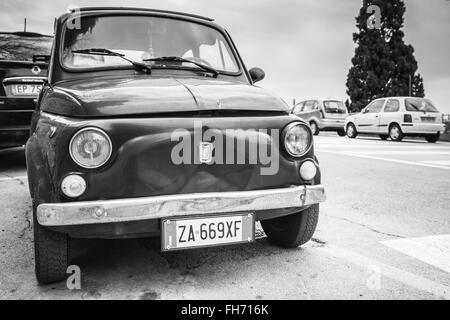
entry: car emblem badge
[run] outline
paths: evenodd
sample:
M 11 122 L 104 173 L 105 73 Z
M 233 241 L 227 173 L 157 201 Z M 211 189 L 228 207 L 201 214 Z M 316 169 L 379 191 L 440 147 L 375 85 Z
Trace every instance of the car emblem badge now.
M 39 75 L 41 74 L 41 70 L 39 66 L 34 66 L 31 70 L 31 72 L 35 75 Z
M 212 153 L 213 147 L 212 143 L 208 142 L 201 142 L 199 145 L 199 153 L 200 163 L 204 163 L 208 164 L 212 162 Z

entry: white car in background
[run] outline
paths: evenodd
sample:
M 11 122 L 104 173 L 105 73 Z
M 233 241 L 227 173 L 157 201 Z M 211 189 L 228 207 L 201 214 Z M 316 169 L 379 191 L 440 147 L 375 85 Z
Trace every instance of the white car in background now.
M 433 143 L 439 140 L 440 135 L 445 132 L 445 126 L 442 121 L 442 115 L 435 107 L 429 99 L 413 97 L 389 97 L 374 100 L 365 108 L 360 113 L 349 116 L 345 122 L 346 133 L 349 138 L 355 138 L 359 133 L 379 135 L 381 139 L 385 140 L 389 137 L 394 141 L 401 141 L 406 136 L 417 136 L 424 137 L 428 142 Z

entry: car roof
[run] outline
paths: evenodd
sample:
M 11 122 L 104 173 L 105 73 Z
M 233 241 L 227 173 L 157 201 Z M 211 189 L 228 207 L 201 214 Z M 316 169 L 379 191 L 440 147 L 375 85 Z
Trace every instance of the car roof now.
M 114 11 L 125 12 L 123 11 L 132 12 L 144 12 L 162 14 L 169 16 L 176 17 L 186 17 L 198 19 L 206 21 L 213 22 L 214 19 L 195 14 L 173 11 L 156 9 L 146 8 L 119 7 L 82 7 L 78 9 L 81 12 L 96 12 L 94 11 L 103 12 Z M 59 18 L 61 18 L 71 13 L 66 13 Z

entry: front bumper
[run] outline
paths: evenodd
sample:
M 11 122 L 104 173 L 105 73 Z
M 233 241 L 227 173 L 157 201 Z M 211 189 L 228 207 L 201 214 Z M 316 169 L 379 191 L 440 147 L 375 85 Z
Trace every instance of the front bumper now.
M 222 213 L 251 212 L 275 209 L 305 207 L 325 201 L 326 197 L 323 185 L 314 186 L 293 186 L 289 188 L 247 191 L 204 193 L 173 195 L 125 199 L 77 202 L 40 204 L 37 209 L 37 219 L 39 224 L 47 227 L 70 226 L 139 221 L 171 217 L 194 216 Z

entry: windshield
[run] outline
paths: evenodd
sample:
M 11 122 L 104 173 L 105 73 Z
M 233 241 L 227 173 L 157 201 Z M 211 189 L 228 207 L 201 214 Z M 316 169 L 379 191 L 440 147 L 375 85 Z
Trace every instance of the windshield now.
M 53 37 L 40 35 L 31 33 L 0 33 L 0 60 L 32 61 L 34 55 L 49 55 L 52 47 Z
M 439 112 L 434 106 L 430 100 L 421 98 L 406 98 L 405 101 L 405 106 L 407 111 L 418 112 L 432 112 L 436 113 Z
M 136 62 L 143 62 L 147 59 L 172 56 L 180 57 L 197 62 L 221 71 L 232 72 L 239 72 L 235 58 L 227 42 L 221 33 L 215 29 L 201 24 L 174 19 L 144 16 L 103 16 L 101 17 L 83 17 L 81 21 L 81 29 L 66 29 L 64 38 L 63 57 L 63 63 L 66 67 L 78 69 L 83 68 L 90 68 L 128 66 L 128 62 L 116 56 L 108 56 L 90 55 L 72 52 L 79 50 L 97 48 L 107 49 L 122 54 L 127 58 Z M 177 61 L 155 61 L 145 63 L 178 67 L 196 67 L 190 63 Z
M 325 113 L 334 113 L 343 114 L 347 113 L 347 110 L 343 102 L 339 101 L 324 101 L 323 103 L 324 105 Z

